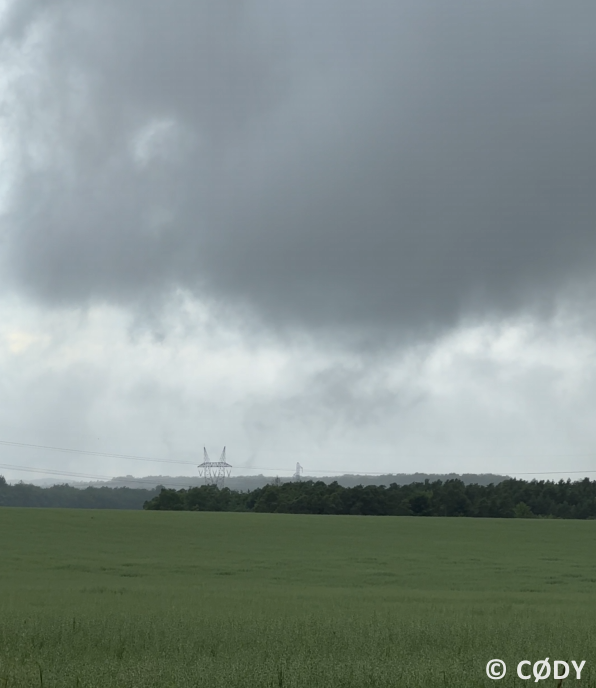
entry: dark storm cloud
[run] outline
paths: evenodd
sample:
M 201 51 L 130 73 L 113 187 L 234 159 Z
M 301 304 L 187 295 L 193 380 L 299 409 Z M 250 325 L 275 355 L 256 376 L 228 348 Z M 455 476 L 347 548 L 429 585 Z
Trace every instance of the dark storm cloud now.
M 76 3 L 16 3 L 4 26 L 4 55 L 23 70 L 8 91 L 18 165 L 11 210 L 5 221 L 5 263 L 19 287 L 47 302 L 132 301 L 180 286 L 208 298 L 252 309 L 268 322 L 310 327 L 436 330 L 480 313 L 498 315 L 551 304 L 565 286 L 588 278 L 596 266 L 596 113 L 594 25 L 596 9 L 587 3 L 442 1 L 361 2 L 327 0 L 290 9 L 274 2 L 80 0 Z

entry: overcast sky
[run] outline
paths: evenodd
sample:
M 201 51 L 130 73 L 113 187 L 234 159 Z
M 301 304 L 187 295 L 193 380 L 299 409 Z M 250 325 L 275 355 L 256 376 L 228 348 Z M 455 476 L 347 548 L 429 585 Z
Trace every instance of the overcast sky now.
M 204 444 L 215 459 L 225 444 L 236 474 L 291 474 L 298 460 L 307 472 L 563 472 L 596 477 L 596 143 L 596 4 L 545 0 L 322 0 L 300 4 L 263 0 L 4 0 L 0 9 L 0 440 L 200 463 Z M 150 463 L 0 444 L 0 471 L 12 480 L 40 477 L 5 465 L 100 475 L 193 474 L 192 464 Z

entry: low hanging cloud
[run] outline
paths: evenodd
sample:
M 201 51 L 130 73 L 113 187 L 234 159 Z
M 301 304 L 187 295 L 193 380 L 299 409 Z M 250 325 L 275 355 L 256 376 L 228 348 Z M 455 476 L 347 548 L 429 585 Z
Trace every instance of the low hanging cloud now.
M 592 471 L 596 253 L 596 114 L 594 26 L 596 6 L 550 1 L 402 0 L 398 2 L 329 0 L 303 5 L 262 0 L 76 0 L 0 0 L 0 367 L 5 407 L 0 440 L 194 461 L 204 444 L 213 454 L 226 444 L 233 464 L 254 471 L 293 471 L 297 460 L 308 470 L 399 471 L 536 471 L 568 469 Z M 102 474 L 172 470 L 170 464 L 137 465 L 30 450 L 22 465 Z M 12 445 L 3 446 L 5 464 L 17 465 Z
M 594 471 L 593 450 L 596 434 L 592 411 L 596 402 L 596 345 L 593 338 L 573 328 L 572 322 L 562 320 L 545 335 L 541 327 L 523 323 L 462 329 L 404 356 L 401 352 L 372 361 L 352 352 L 322 351 L 320 347 L 239 347 L 234 332 L 214 331 L 210 326 L 191 335 L 172 313 L 165 345 L 146 333 L 129 338 L 123 309 L 92 306 L 80 323 L 67 312 L 33 306 L 22 300 L 0 301 L 0 396 L 4 403 L 0 426 L 0 472 L 12 480 L 38 478 L 28 468 L 100 475 L 194 474 L 204 446 L 216 457 L 225 443 L 236 473 L 292 475 L 298 460 L 312 476 L 323 472 L 542 472 L 555 471 Z M 5 444 L 14 442 L 165 459 L 164 463 L 135 461 Z
M 64 0 L 48 3 L 18 0 L 4 9 L 3 26 L 5 164 L 10 181 L 1 248 L 6 285 L 47 304 L 84 305 L 104 301 L 125 305 L 161 299 L 180 287 L 219 306 L 253 313 L 265 325 L 310 331 L 435 334 L 473 317 L 504 317 L 539 308 L 547 313 L 568 289 L 588 284 L 596 266 L 596 136 L 596 93 L 592 86 L 596 57 L 592 33 L 596 8 L 585 3 L 404 0 L 394 3 L 329 0 L 295 8 L 263 0 L 229 1 Z

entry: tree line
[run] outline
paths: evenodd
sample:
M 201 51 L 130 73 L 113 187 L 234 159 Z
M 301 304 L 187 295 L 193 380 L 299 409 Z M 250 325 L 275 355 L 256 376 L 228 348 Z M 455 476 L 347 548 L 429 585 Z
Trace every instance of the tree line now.
M 388 486 L 374 485 L 344 487 L 336 482 L 329 484 L 319 481 L 307 481 L 268 485 L 248 492 L 241 492 L 206 485 L 179 490 L 162 488 L 158 494 L 145 502 L 143 509 L 155 510 L 235 511 L 275 513 L 398 516 L 435 516 L 458 517 L 596 519 L 596 482 L 586 479 L 579 481 L 528 481 L 512 479 L 489 485 L 467 484 L 458 479 L 417 482 L 405 485 L 393 483 Z
M 474 484 L 487 485 L 491 483 L 496 484 L 511 477 L 490 473 L 486 474 L 428 473 L 400 473 L 373 475 L 347 474 L 333 476 L 318 476 L 302 475 L 302 481 L 320 481 L 328 484 L 336 482 L 344 487 L 353 487 L 359 485 L 383 485 L 388 486 L 393 483 L 402 485 L 429 480 L 433 482 L 439 480 L 460 479 L 466 484 Z M 233 476 L 226 479 L 226 486 L 235 491 L 251 491 L 271 483 L 280 483 L 293 482 L 293 477 L 275 477 L 259 474 L 247 476 Z M 150 475 L 139 478 L 146 485 L 158 485 L 173 489 L 179 489 L 183 487 L 198 487 L 204 484 L 204 479 L 198 475 L 192 476 L 159 476 Z M 120 476 L 104 482 L 95 481 L 91 482 L 80 481 L 69 483 L 79 488 L 90 486 L 95 487 L 105 486 L 110 487 L 138 487 L 139 479 L 131 476 Z
M 78 489 L 67 484 L 45 488 L 23 483 L 10 486 L 0 474 L 0 506 L 54 507 L 71 508 L 171 510 L 224 511 L 311 514 L 493 517 L 588 519 L 596 518 L 596 481 L 528 481 L 512 479 L 489 485 L 467 484 L 462 479 L 428 480 L 406 484 L 341 486 L 338 482 L 308 481 L 270 484 L 248 491 L 240 491 L 206 485 L 179 490 L 163 488 L 145 489 L 122 487 L 92 487 Z
M 79 489 L 66 484 L 44 488 L 26 483 L 8 484 L 4 477 L 0 475 L 0 506 L 25 507 L 81 508 L 98 509 L 142 509 L 144 502 L 159 494 L 159 489 L 137 489 L 125 487 L 113 488 L 106 487 Z

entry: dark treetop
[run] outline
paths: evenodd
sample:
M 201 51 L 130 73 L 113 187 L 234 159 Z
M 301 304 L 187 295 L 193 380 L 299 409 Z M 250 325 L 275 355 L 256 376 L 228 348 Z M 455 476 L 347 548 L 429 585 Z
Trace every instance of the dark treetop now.
M 144 509 L 161 510 L 235 511 L 313 514 L 438 516 L 501 517 L 540 517 L 585 519 L 596 518 L 596 482 L 586 479 L 576 482 L 528 481 L 513 479 L 490 485 L 466 484 L 459 479 L 418 482 L 405 485 L 343 487 L 336 482 L 329 484 L 311 481 L 270 485 L 245 493 L 208 486 L 195 487 L 184 490 L 162 489 L 160 493 L 144 504 Z

